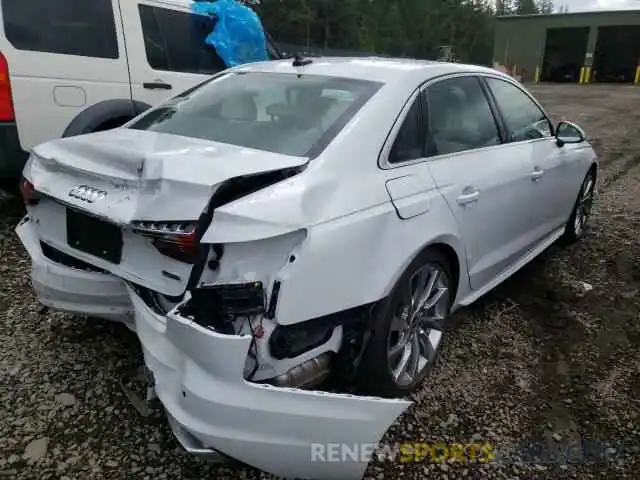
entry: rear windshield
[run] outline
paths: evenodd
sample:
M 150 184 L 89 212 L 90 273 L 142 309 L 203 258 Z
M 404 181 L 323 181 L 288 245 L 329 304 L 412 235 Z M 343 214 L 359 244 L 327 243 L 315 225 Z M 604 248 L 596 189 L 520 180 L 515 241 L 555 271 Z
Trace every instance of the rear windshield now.
M 314 156 L 322 151 L 365 103 L 380 87 L 380 83 L 346 78 L 255 72 L 225 73 L 225 74 L 172 99 L 130 124 L 129 128 L 191 137 L 294 156 Z

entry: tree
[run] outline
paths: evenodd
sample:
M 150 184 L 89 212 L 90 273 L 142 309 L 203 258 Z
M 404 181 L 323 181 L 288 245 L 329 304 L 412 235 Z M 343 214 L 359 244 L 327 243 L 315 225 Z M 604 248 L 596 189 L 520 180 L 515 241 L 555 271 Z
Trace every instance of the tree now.
M 538 8 L 534 0 L 516 0 L 516 14 L 520 15 L 535 14 L 539 13 Z
M 515 14 L 517 4 L 516 0 L 500 0 L 496 6 L 492 0 L 261 0 L 251 5 L 261 17 L 263 24 L 274 40 L 312 50 L 335 49 L 420 58 L 436 58 L 441 46 L 452 46 L 457 57 L 462 61 L 491 65 L 493 52 L 494 20 L 496 14 Z
M 496 4 L 495 11 L 497 16 L 511 15 L 515 13 L 515 8 L 513 0 L 496 0 Z
M 551 14 L 555 12 L 554 4 L 553 0 L 539 0 L 537 5 L 539 13 L 544 14 Z

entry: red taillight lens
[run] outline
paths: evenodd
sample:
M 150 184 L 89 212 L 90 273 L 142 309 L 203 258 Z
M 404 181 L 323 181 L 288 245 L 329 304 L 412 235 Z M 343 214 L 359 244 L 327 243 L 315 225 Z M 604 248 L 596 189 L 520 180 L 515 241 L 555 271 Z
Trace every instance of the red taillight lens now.
M 134 222 L 134 231 L 149 238 L 156 249 L 162 254 L 179 261 L 191 264 L 195 262 L 198 252 L 198 243 L 196 238 L 195 223 L 183 222 Z
M 20 181 L 19 187 L 21 195 L 25 204 L 30 205 L 35 205 L 38 201 L 38 195 L 36 190 L 34 186 L 30 181 L 23 177 Z
M 11 88 L 10 76 L 8 64 L 6 59 L 2 53 L 0 53 L 0 122 L 9 122 L 15 120 L 14 108 L 13 104 Z

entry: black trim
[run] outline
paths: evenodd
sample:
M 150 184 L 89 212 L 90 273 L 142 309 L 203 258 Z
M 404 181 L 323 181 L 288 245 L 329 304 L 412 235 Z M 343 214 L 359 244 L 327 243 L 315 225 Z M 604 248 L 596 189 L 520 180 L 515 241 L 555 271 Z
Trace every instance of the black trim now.
M 275 318 L 275 312 L 279 296 L 281 285 L 281 283 L 278 279 L 273 285 L 267 310 L 265 313 L 265 318 L 271 319 Z
M 487 83 L 484 77 L 478 76 L 477 78 L 488 102 L 497 127 L 502 144 L 510 143 L 508 130 L 506 126 L 506 123 L 496 101 L 494 94 Z
M 59 250 L 43 242 L 40 242 L 40 246 L 43 254 L 46 258 L 54 262 L 63 266 L 79 270 L 87 271 L 104 274 L 108 274 L 109 272 L 78 259 Z
M 173 88 L 170 84 L 162 82 L 146 82 L 142 84 L 143 88 L 147 89 L 156 90 L 170 90 Z

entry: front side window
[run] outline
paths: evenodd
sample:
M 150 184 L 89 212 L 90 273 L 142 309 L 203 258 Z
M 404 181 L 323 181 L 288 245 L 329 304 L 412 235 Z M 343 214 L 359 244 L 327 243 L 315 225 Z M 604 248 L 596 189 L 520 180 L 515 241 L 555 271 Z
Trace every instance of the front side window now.
M 111 0 L 2 0 L 2 13 L 7 40 L 18 50 L 31 51 L 109 59 L 117 59 L 119 56 L 114 14 Z
M 207 17 L 179 11 L 145 5 L 139 5 L 139 9 L 148 64 L 155 70 L 190 73 L 211 74 L 224 70 L 226 66 L 213 47 L 205 43 L 205 39 L 212 30 L 211 20 Z
M 426 133 L 426 156 L 449 154 L 474 149 L 494 146 L 500 144 L 501 140 L 496 122 L 489 104 L 479 81 L 476 77 L 466 76 L 441 80 L 429 86 L 425 91 L 428 119 Z
M 531 98 L 519 88 L 509 82 L 493 78 L 487 78 L 486 81 L 494 96 L 504 119 L 509 136 L 508 141 L 515 142 L 550 137 L 552 136 L 552 126 L 545 114 Z
M 227 73 L 179 96 L 152 110 L 129 127 L 137 129 L 203 139 L 255 149 L 296 156 L 313 156 L 323 149 L 380 87 L 379 83 L 361 80 L 334 77 L 256 72 Z

